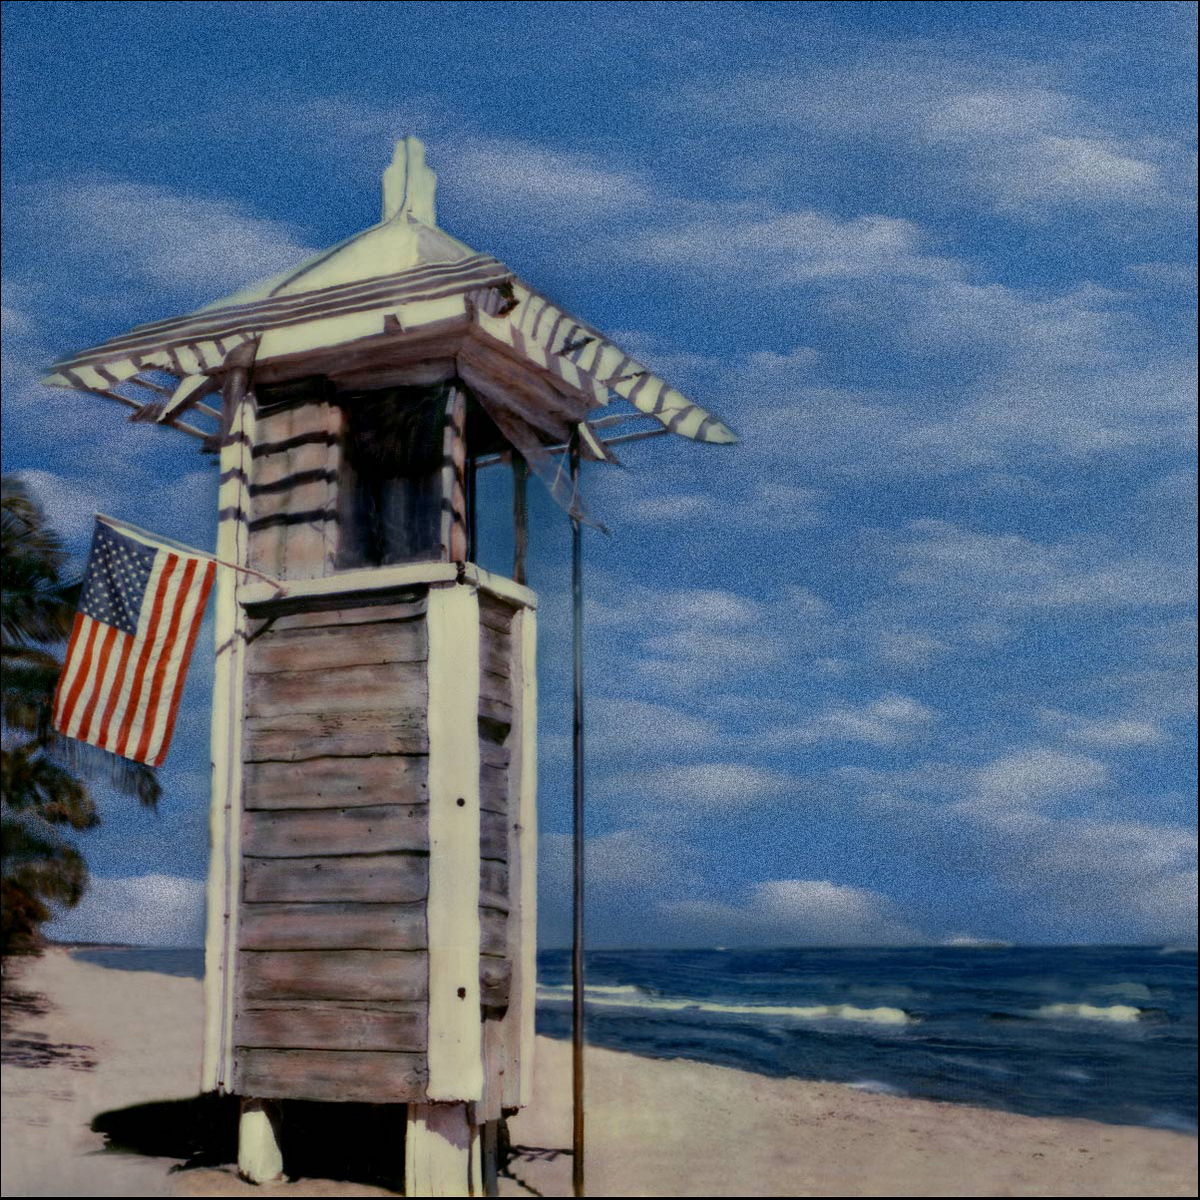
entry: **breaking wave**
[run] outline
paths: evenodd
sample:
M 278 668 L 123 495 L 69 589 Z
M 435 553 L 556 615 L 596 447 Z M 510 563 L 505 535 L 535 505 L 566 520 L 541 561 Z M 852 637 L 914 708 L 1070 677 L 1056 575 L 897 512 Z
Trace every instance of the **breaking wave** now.
M 1039 1007 L 1034 1015 L 1039 1017 L 1060 1019 L 1064 1018 L 1121 1023 L 1130 1023 L 1138 1021 L 1142 1015 L 1142 1010 L 1131 1005 L 1120 1004 L 1100 1006 L 1083 1003 L 1057 1003 Z
M 803 1021 L 829 1020 L 899 1026 L 915 1023 L 918 1019 L 899 1007 L 884 1006 L 865 1008 L 848 1004 L 834 1004 L 799 1006 L 736 1004 L 653 996 L 634 986 L 597 986 L 586 987 L 586 1002 L 589 1007 L 610 1007 L 667 1012 L 690 1012 Z M 570 1000 L 571 985 L 540 986 L 537 998 L 549 1002 Z

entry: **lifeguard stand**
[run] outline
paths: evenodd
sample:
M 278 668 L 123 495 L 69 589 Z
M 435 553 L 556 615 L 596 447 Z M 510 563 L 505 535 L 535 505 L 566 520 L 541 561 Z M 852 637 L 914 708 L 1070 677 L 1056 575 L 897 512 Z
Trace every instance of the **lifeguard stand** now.
M 218 574 L 202 1089 L 243 1096 L 240 1168 L 252 1180 L 279 1174 L 275 1100 L 403 1102 L 407 1106 L 406 1177 L 409 1195 L 479 1194 L 495 1120 L 530 1099 L 536 977 L 536 597 L 525 585 L 524 473 L 531 468 L 577 521 L 587 519 L 563 456 L 612 461 L 611 443 L 645 434 L 618 432 L 646 416 L 657 428 L 711 443 L 736 441 L 730 431 L 593 330 L 554 306 L 493 258 L 475 253 L 435 226 L 433 177 L 417 139 L 404 140 L 384 177 L 383 221 L 286 274 L 183 317 L 148 325 L 59 363 L 50 382 L 100 394 L 133 408 L 133 417 L 191 433 L 220 455 L 218 558 L 244 569 Z M 499 460 L 514 466 L 514 573 L 503 578 L 474 566 L 475 471 Z M 627 407 L 595 419 L 614 393 Z

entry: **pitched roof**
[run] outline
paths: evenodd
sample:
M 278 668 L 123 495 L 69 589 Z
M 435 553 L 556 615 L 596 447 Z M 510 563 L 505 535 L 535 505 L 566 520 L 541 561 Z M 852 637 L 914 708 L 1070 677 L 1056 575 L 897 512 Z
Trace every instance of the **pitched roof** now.
M 434 175 L 424 163 L 424 147 L 413 137 L 397 143 L 395 159 L 384 176 L 384 220 L 282 274 L 251 286 L 187 315 L 145 324 L 58 362 L 46 383 L 97 393 L 135 409 L 132 419 L 157 420 L 202 436 L 212 436 L 182 418 L 220 417 L 202 398 L 218 388 L 230 354 L 253 355 L 256 379 L 320 373 L 357 382 L 432 358 L 452 360 L 457 374 L 476 393 L 506 438 L 523 452 L 562 443 L 577 426 L 592 457 L 610 458 L 589 427 L 589 414 L 617 395 L 671 432 L 700 441 L 725 444 L 738 440 L 731 430 L 587 324 L 554 305 L 495 258 L 474 252 L 434 224 Z M 163 386 L 162 375 L 174 378 L 175 390 Z

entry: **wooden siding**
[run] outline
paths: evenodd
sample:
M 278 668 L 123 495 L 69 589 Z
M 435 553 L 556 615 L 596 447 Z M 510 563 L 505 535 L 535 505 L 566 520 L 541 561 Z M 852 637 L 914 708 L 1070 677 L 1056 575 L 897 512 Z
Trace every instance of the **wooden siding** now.
M 425 906 L 429 885 L 426 597 L 415 591 L 384 603 L 355 603 L 347 598 L 270 606 L 250 613 L 258 626 L 248 648 L 245 693 L 243 879 L 235 1030 L 237 1087 L 244 1094 L 280 1098 L 411 1102 L 424 1098 L 428 1028 L 428 938 Z
M 507 1018 L 513 971 L 510 948 L 511 898 L 509 892 L 509 828 L 512 818 L 512 732 L 514 727 L 512 606 L 481 591 L 480 598 L 480 701 L 479 706 L 481 838 L 480 922 L 481 926 L 480 987 L 483 1016 L 484 1093 L 477 1114 L 482 1122 L 501 1117 L 504 1077 L 512 1057 L 505 1040 L 509 1024 Z
M 428 600 L 424 587 L 354 600 L 344 595 L 289 597 L 251 604 L 244 694 L 242 878 L 235 1022 L 235 1086 L 242 1094 L 268 1097 L 420 1103 L 429 1097 L 429 951 Z M 518 680 L 513 618 L 517 603 L 480 590 L 479 600 L 479 1001 L 482 1010 L 486 1109 L 498 1109 L 518 1056 L 509 1044 L 519 1024 L 509 1017 L 519 912 L 511 891 L 520 872 L 509 872 L 519 813 Z
M 281 579 L 307 579 L 327 574 L 337 552 L 337 484 L 341 460 L 342 410 L 321 395 L 321 384 L 315 380 L 311 391 L 286 404 L 266 407 L 260 410 L 250 487 L 253 509 L 250 533 L 249 563 L 252 568 Z

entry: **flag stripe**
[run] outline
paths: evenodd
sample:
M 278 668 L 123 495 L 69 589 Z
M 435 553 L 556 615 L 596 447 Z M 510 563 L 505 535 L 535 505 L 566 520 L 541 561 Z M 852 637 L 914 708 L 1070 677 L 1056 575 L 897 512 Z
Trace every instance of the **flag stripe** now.
M 137 638 L 126 636 L 122 646 L 113 688 L 108 700 L 96 739 L 96 744 L 105 749 L 113 751 L 114 747 L 110 741 L 110 727 L 128 681 L 126 668 Z M 116 726 L 119 730 L 119 718 Z
M 140 626 L 138 636 L 141 647 L 136 666 L 130 676 L 130 683 L 115 747 L 118 754 L 126 755 L 130 736 L 143 691 L 147 665 L 152 653 L 167 591 L 176 561 L 173 555 L 160 555 L 162 567 L 157 584 L 153 589 L 153 599 L 144 635 Z
M 155 671 L 163 651 L 166 634 L 178 591 L 180 559 L 174 555 L 170 555 L 170 578 L 164 567 L 164 589 L 162 593 L 160 610 L 152 627 L 148 627 L 147 636 L 148 653 L 143 662 L 139 664 L 140 690 L 136 701 L 132 701 L 130 710 L 132 717 L 123 753 L 132 758 L 137 758 L 135 748 L 139 744 L 148 709 L 148 703 Z
M 190 584 L 198 566 L 198 559 L 188 559 L 178 586 L 171 609 L 170 619 L 163 638 L 158 658 L 154 668 L 150 690 L 147 698 L 141 733 L 134 758 L 145 762 L 149 750 L 158 712 L 157 707 L 185 607 L 189 599 Z
M 119 630 L 113 647 L 110 653 L 106 671 L 100 681 L 100 694 L 101 702 L 97 707 L 97 720 L 85 735 L 85 739 L 100 745 L 101 741 L 100 734 L 104 725 L 103 716 L 108 707 L 107 700 L 117 685 L 116 681 L 120 679 L 120 673 L 128 654 L 129 648 L 134 640 L 132 636 Z
M 149 760 L 156 767 L 161 765 L 171 740 L 194 645 L 203 619 L 208 597 L 215 578 L 215 564 L 208 563 L 206 567 L 180 657 L 180 665 L 170 700 L 157 742 L 152 748 L 153 757 Z
M 75 657 L 75 652 L 84 624 L 89 619 L 80 613 L 75 614 L 66 654 L 64 670 L 55 692 L 53 713 L 55 726 L 58 726 L 62 698 L 69 684 L 73 670 L 78 670 L 78 661 Z
M 115 626 L 108 626 L 92 674 L 90 692 L 86 704 L 81 713 L 78 723 L 78 732 L 71 735 L 87 740 L 93 718 L 102 690 L 102 684 L 109 662 L 112 646 L 119 633 Z
M 89 671 L 98 627 L 98 623 L 89 618 L 86 642 L 81 656 L 80 665 L 65 700 L 61 724 L 64 729 L 69 731 L 72 715 Z
M 145 589 L 134 636 L 131 640 L 117 685 L 112 711 L 107 716 L 111 717 L 111 727 L 107 732 L 106 748 L 118 754 L 121 743 L 121 733 L 137 674 L 132 665 L 139 662 L 152 607 L 149 601 L 157 594 L 166 556 L 160 553 L 156 558 Z

